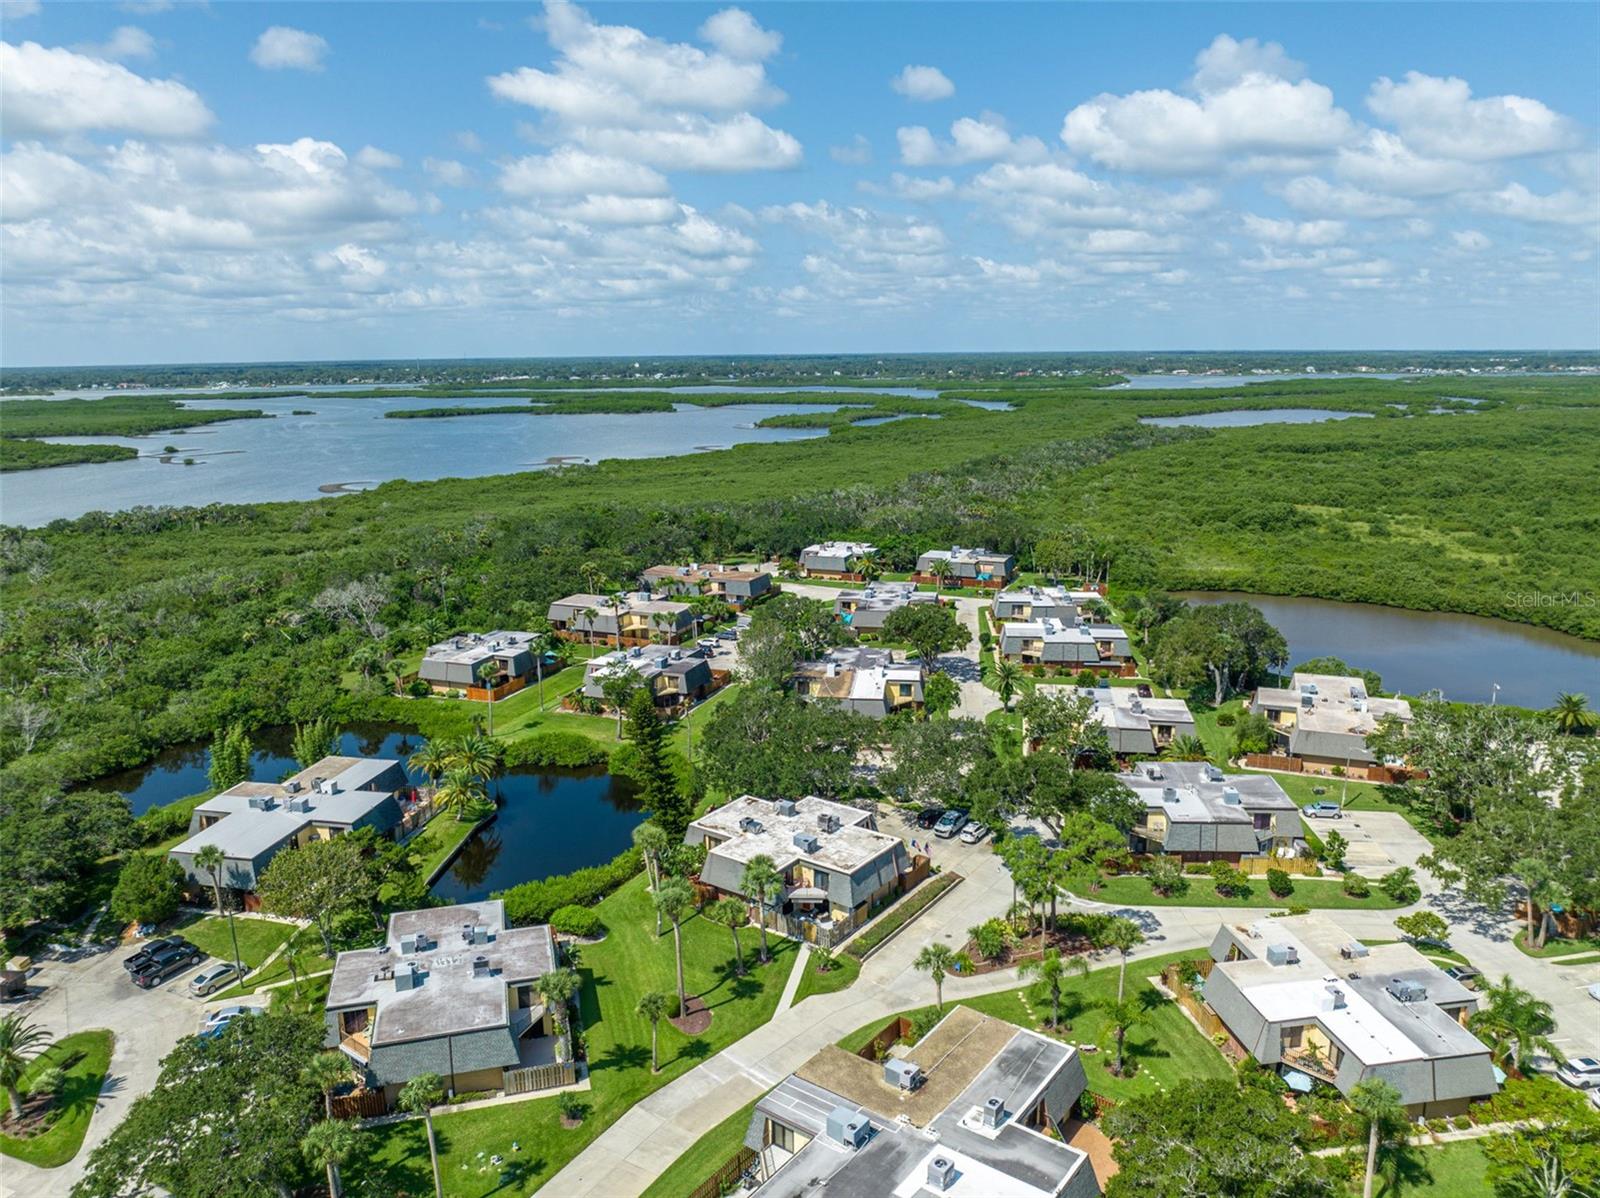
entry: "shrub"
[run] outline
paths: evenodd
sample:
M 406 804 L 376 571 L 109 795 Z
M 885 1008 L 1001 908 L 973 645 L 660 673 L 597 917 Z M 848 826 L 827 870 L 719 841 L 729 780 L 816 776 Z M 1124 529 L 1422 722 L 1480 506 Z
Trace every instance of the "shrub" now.
M 1344 873 L 1342 887 L 1343 891 L 1347 896 L 1355 898 L 1367 898 L 1370 893 L 1370 884 L 1364 876 L 1352 871 Z
M 981 649 L 986 650 L 990 649 L 994 640 L 993 635 L 986 630 L 979 633 L 979 641 Z
M 141 845 L 152 845 L 161 843 L 186 831 L 191 823 L 192 803 L 181 800 L 171 804 L 152 808 L 141 815 L 134 823 Z
M 1144 873 L 1148 878 L 1155 893 L 1165 896 L 1181 896 L 1189 890 L 1189 884 L 1177 862 L 1168 857 L 1153 857 L 1144 864 Z
M 1267 871 L 1266 877 L 1269 890 L 1275 897 L 1282 898 L 1294 892 L 1294 883 L 1287 872 L 1278 868 L 1272 868 Z
M 1094 671 L 1087 669 L 1083 669 L 1078 672 L 1075 679 L 1076 685 L 1083 687 L 1095 687 L 1097 679 Z
M 985 959 L 997 960 L 1005 955 L 1011 936 L 1009 926 L 1002 920 L 995 917 L 969 929 L 969 935 L 979 955 Z
M 406 687 L 406 693 L 413 698 L 425 698 L 433 693 L 431 684 L 419 678 L 411 680 Z
M 586 1115 L 588 1111 L 588 1105 L 579 1093 L 569 1090 L 558 1095 L 558 1108 L 563 1118 L 574 1122 L 581 1121 Z
M 1417 902 L 1421 895 L 1420 886 L 1416 883 L 1414 871 L 1408 867 L 1402 866 L 1383 876 L 1379 884 L 1388 896 L 1395 902 L 1407 904 Z
M 1231 712 L 1221 712 L 1216 717 L 1216 722 L 1219 727 L 1233 727 L 1237 721 L 1238 717 L 1237 713 Z
M 111 910 L 120 921 L 144 924 L 160 923 L 170 918 L 177 910 L 186 873 L 179 864 L 163 854 L 135 853 L 127 857 L 120 871 L 110 901 Z
M 909 1037 L 912 1042 L 920 1041 L 940 1021 L 944 1013 L 936 1008 L 918 1010 L 910 1016 L 911 1029 Z
M 1237 721 L 1234 733 L 1234 751 L 1239 755 L 1268 752 L 1272 744 L 1272 732 L 1270 724 L 1264 715 L 1245 713 Z
M 1336 831 L 1330 831 L 1323 845 L 1321 858 L 1331 869 L 1342 870 L 1344 866 L 1344 858 L 1349 846 L 1347 839 L 1340 832 Z
M 598 914 L 589 907 L 572 904 L 557 909 L 551 916 L 550 925 L 556 931 L 565 935 L 582 938 L 594 938 L 604 933 L 605 926 Z
M 603 744 L 577 733 L 560 731 L 539 734 L 511 742 L 504 751 L 506 767 L 523 766 L 575 768 L 605 763 L 610 755 Z
M 1296 916 L 1308 914 L 1312 908 L 1302 904 L 1290 904 L 1287 909 L 1288 916 Z
M 568 874 L 520 884 L 494 895 L 504 901 L 506 918 L 514 925 L 548 923 L 556 910 L 570 905 L 583 906 L 591 905 L 622 886 L 642 869 L 642 859 L 637 849 L 630 848 L 607 863 L 578 870 Z
M 1210 863 L 1209 872 L 1218 893 L 1230 897 L 1248 897 L 1251 893 L 1249 879 L 1244 873 L 1225 861 L 1218 860 Z

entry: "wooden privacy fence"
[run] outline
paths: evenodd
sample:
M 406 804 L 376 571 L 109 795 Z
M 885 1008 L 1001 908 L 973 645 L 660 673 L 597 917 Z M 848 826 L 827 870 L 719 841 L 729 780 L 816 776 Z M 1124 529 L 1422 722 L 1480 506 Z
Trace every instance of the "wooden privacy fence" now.
M 571 1063 L 559 1063 L 547 1065 L 505 1069 L 503 1076 L 503 1090 L 508 1096 L 575 1084 L 577 1080 L 576 1067 Z
M 1298 773 L 1303 772 L 1304 766 L 1301 759 L 1277 754 L 1252 753 L 1245 756 L 1245 765 L 1249 768 L 1277 770 Z
M 510 679 L 492 689 L 492 698 L 497 701 L 525 688 L 530 683 L 523 677 Z M 491 696 L 490 688 L 468 685 L 462 689 L 466 699 L 474 701 L 487 701 Z
M 344 1095 L 333 1096 L 330 1101 L 331 1114 L 334 1118 L 342 1120 L 372 1118 L 387 1114 L 388 1108 L 384 1093 L 380 1090 L 367 1090 Z
M 719 1198 L 730 1190 L 732 1186 L 758 1158 L 758 1154 L 746 1146 L 741 1146 L 739 1151 L 689 1194 L 688 1198 Z
M 1241 871 L 1252 876 L 1263 876 L 1273 869 L 1280 869 L 1291 875 L 1310 876 L 1320 876 L 1321 872 L 1320 868 L 1314 860 L 1309 858 L 1283 858 L 1258 857 L 1254 858 L 1243 858 L 1235 864 Z
M 872 1061 L 882 1059 L 887 1053 L 889 1047 L 912 1034 L 913 1027 L 909 1018 L 897 1017 L 880 1029 L 857 1053 L 859 1057 Z

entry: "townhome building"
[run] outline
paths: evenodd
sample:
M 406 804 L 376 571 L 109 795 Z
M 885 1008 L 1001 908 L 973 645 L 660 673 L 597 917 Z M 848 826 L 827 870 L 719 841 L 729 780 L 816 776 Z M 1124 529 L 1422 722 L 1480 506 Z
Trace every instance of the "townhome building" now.
M 893 651 L 860 646 L 845 646 L 832 649 L 821 659 L 800 663 L 795 671 L 795 693 L 808 702 L 831 703 L 874 718 L 881 718 L 895 711 L 920 706 L 923 701 L 924 673 L 919 663 L 895 662 Z
M 676 644 L 693 634 L 695 614 L 686 603 L 653 598 L 648 592 L 633 592 L 619 597 L 577 593 L 555 601 L 548 608 L 547 617 L 553 629 L 567 640 L 610 642 L 619 646 L 640 645 L 652 642 Z
M 550 1010 L 539 992 L 539 980 L 561 964 L 550 926 L 507 927 L 502 901 L 491 900 L 391 914 L 382 945 L 338 954 L 325 1003 L 326 1047 L 340 1050 L 355 1063 L 365 1090 L 383 1094 L 383 1107 L 392 1106 L 400 1089 L 415 1076 L 431 1072 L 443 1079 L 450 1093 L 514 1092 L 560 1084 L 573 1077 L 569 1020 Z
M 920 554 L 916 566 L 916 580 L 926 582 L 937 582 L 941 566 L 948 585 L 1002 588 L 1016 574 L 1016 560 L 1013 554 L 997 552 L 982 548 L 952 546 L 947 549 L 931 549 Z
M 1067 688 L 1041 685 L 1041 691 L 1046 694 L 1065 693 L 1090 700 L 1093 704 L 1092 715 L 1106 730 L 1109 749 L 1116 757 L 1152 756 L 1161 752 L 1179 737 L 1195 735 L 1196 728 L 1193 716 L 1185 700 L 1144 694 L 1132 688 L 1105 686 Z M 1037 742 L 1031 738 L 1023 744 L 1025 753 L 1037 749 Z
M 1387 716 L 1407 724 L 1412 718 L 1411 705 L 1404 699 L 1369 696 L 1364 679 L 1355 677 L 1294 673 L 1290 688 L 1259 688 L 1251 699 L 1251 712 L 1265 715 L 1272 728 L 1276 751 L 1297 761 L 1305 772 L 1330 773 L 1337 768 L 1354 777 L 1364 778 L 1388 766 L 1401 766 L 1403 762 L 1381 763 L 1367 746 L 1367 738 Z
M 669 645 L 643 645 L 618 650 L 592 658 L 585 666 L 585 675 L 579 691 L 586 697 L 598 700 L 605 699 L 604 687 L 607 679 L 618 674 L 630 672 L 651 692 L 658 708 L 679 708 L 704 699 L 716 690 L 718 683 L 705 650 Z
M 1104 602 L 1103 597 L 1096 591 L 1071 589 L 1060 586 L 1045 586 L 1032 585 L 1009 587 L 997 593 L 991 604 L 991 614 L 996 621 L 1018 620 L 1023 621 L 1054 619 L 1066 624 L 1077 623 L 1084 605 L 1092 601 Z
M 1092 1198 L 1102 1192 L 1089 1156 L 1065 1142 L 1074 1109 L 1088 1084 L 1078 1048 L 957 1004 L 907 1052 L 878 1059 L 873 1044 L 857 1054 L 832 1045 L 823 1049 L 758 1101 L 746 1129 L 745 1146 L 754 1154 L 755 1198 L 800 1198 L 823 1194 L 860 1198 Z
M 1241 1050 L 1278 1071 L 1293 1089 L 1306 1093 L 1319 1080 L 1347 1095 L 1364 1079 L 1380 1078 L 1397 1088 L 1408 1115 L 1433 1118 L 1461 1115 L 1473 1101 L 1493 1096 L 1503 1078 L 1491 1061 L 1490 1049 L 1466 1027 L 1478 997 L 1405 943 L 1364 946 L 1322 916 L 1302 915 L 1219 927 L 1210 948 L 1212 966 L 1202 982 L 1204 1006 L 1220 1020 Z
M 704 595 L 714 597 L 736 609 L 743 610 L 773 591 L 774 583 L 771 571 L 760 566 L 740 567 L 691 563 L 687 565 L 660 565 L 647 568 L 641 576 L 642 587 L 658 598 L 685 597 Z
M 860 565 L 877 554 L 878 548 L 870 543 L 850 541 L 828 541 L 804 547 L 799 554 L 798 563 L 801 576 L 840 579 L 861 580 Z
M 514 682 L 523 684 L 536 674 L 534 636 L 530 632 L 497 630 L 485 633 L 462 633 L 428 647 L 419 666 L 418 677 L 437 691 L 490 687 L 498 689 Z M 485 663 L 491 663 L 494 672 L 486 679 L 481 671 Z
M 997 650 L 1000 657 L 1030 667 L 1057 668 L 1072 671 L 1087 669 L 1097 673 L 1132 676 L 1137 671 L 1127 634 L 1118 626 L 1092 623 L 1069 623 L 1053 618 L 1011 621 L 1000 626 Z
M 913 582 L 876 582 L 859 589 L 840 590 L 834 601 L 834 612 L 844 624 L 859 632 L 879 632 L 888 618 L 894 611 L 911 604 L 940 602 L 934 593 L 918 591 Z
M 1148 762 L 1117 776 L 1139 799 L 1145 813 L 1129 834 L 1132 852 L 1172 855 L 1186 862 L 1219 860 L 1235 862 L 1253 857 L 1294 857 L 1304 853 L 1304 827 L 1299 809 L 1274 778 L 1266 775 L 1228 774 L 1208 762 Z

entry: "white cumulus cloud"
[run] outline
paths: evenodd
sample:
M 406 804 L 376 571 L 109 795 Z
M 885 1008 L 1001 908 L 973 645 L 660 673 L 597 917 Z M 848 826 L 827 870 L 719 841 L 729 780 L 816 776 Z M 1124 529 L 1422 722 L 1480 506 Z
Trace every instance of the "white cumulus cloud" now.
M 735 7 L 720 11 L 706 20 L 700 28 L 701 38 L 731 59 L 743 61 L 761 61 L 777 53 L 781 48 L 783 39 L 781 34 L 764 28 L 746 11 Z
M 1047 151 L 1039 139 L 1028 136 L 1014 138 L 996 115 L 987 113 L 979 118 L 962 117 L 951 124 L 949 141 L 942 141 L 924 126 L 901 127 L 897 132 L 901 161 L 909 166 L 954 165 L 995 160 L 1036 161 L 1047 157 Z
M 1398 83 L 1384 76 L 1371 89 L 1366 104 L 1377 116 L 1394 125 L 1407 143 L 1424 156 L 1484 161 L 1546 153 L 1573 148 L 1582 137 L 1577 124 L 1534 99 L 1509 94 L 1473 100 L 1468 82 L 1457 77 L 1442 78 L 1411 71 Z
M 326 40 L 317 34 L 285 26 L 271 26 L 260 35 L 250 51 L 249 59 L 259 67 L 271 70 L 291 69 L 309 71 L 321 71 L 330 48 Z
M 154 57 L 156 50 L 154 38 L 146 31 L 135 26 L 121 26 L 103 43 L 83 45 L 74 48 L 92 57 L 116 61 L 131 59 L 145 59 Z
M 926 65 L 907 65 L 891 79 L 890 86 L 897 93 L 915 101 L 930 102 L 948 98 L 955 94 L 955 85 L 939 68 Z
M 192 138 L 205 133 L 214 117 L 197 93 L 176 81 L 147 79 L 120 65 L 62 48 L 47 48 L 31 41 L 16 45 L 0 41 L 0 103 L 8 137 L 55 136 L 92 131 L 122 132 L 157 138 Z

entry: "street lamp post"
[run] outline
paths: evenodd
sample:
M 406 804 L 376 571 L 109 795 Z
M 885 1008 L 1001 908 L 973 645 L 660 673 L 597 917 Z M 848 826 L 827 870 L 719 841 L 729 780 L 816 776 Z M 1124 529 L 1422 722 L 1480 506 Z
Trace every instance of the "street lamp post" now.
M 1502 687 L 1497 683 L 1492 684 L 1491 701 L 1491 706 L 1496 706 L 1498 692 Z

